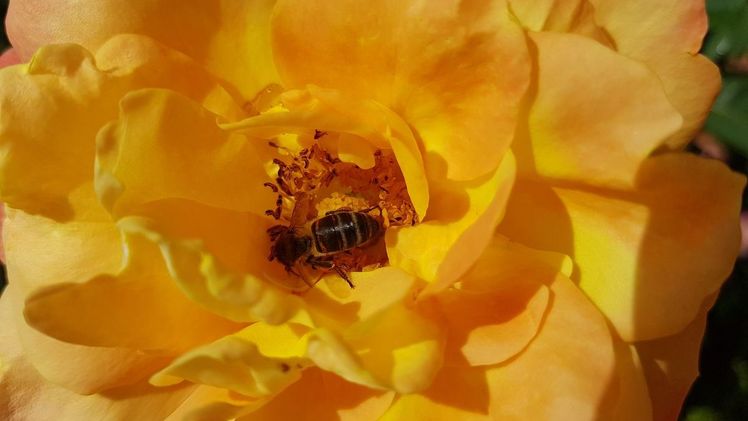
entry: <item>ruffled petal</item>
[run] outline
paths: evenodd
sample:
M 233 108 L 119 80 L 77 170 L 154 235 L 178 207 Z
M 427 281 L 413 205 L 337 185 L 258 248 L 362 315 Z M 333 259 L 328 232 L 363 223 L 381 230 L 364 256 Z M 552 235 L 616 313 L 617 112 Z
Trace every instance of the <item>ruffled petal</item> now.
M 145 240 L 131 237 L 127 243 L 127 261 L 117 275 L 100 275 L 82 284 L 57 284 L 39 291 L 26 300 L 24 315 L 30 325 L 52 337 L 69 342 L 93 346 L 122 347 L 174 354 L 237 330 L 238 326 L 210 313 L 188 300 L 179 290 L 169 275 L 155 246 Z M 138 322 L 133 322 L 135 314 Z
M 279 103 L 283 109 L 251 117 L 241 121 L 220 125 L 224 130 L 241 132 L 254 137 L 265 138 L 277 136 L 287 133 L 312 135 L 316 130 L 341 133 L 344 137 L 338 143 L 353 143 L 366 150 L 375 147 L 392 149 L 405 180 L 411 201 L 418 215 L 423 218 L 429 205 L 429 186 L 424 170 L 423 158 L 413 133 L 407 123 L 385 106 L 370 99 L 361 99 L 342 92 L 311 85 L 302 90 L 290 90 L 279 96 Z M 343 147 L 342 152 L 348 151 Z
M 177 89 L 212 110 L 236 117 L 240 111 L 229 94 L 206 72 L 184 56 L 164 48 L 144 37 L 124 35 L 111 40 L 100 48 L 95 58 L 82 47 L 68 44 L 46 46 L 36 54 L 30 64 L 10 67 L 0 70 L 0 145 L 4 152 L 0 161 L 0 196 L 9 206 L 60 220 L 72 219 L 74 205 L 69 197 L 92 178 L 96 134 L 103 125 L 117 115 L 117 103 L 126 92 L 133 88 L 154 86 Z
M 669 100 L 684 118 L 683 127 L 667 141 L 670 147 L 681 147 L 691 140 L 696 132 L 702 125 L 720 88 L 720 74 L 716 65 L 704 57 L 697 55 L 707 30 L 707 17 L 704 0 L 670 0 L 654 2 L 645 0 L 637 0 L 624 2 L 613 0 L 589 0 L 595 9 L 595 20 L 604 27 L 620 53 L 646 63 L 661 79 Z
M 488 398 L 490 402 L 489 413 L 492 419 L 512 420 L 543 419 L 559 419 L 592 420 L 597 418 L 599 408 L 605 403 L 605 397 L 615 378 L 616 359 L 611 336 L 604 317 L 574 284 L 564 277 L 560 277 L 550 285 L 553 298 L 550 308 L 538 335 L 526 349 L 515 358 L 487 371 Z M 454 393 L 471 394 L 472 390 L 455 388 Z
M 97 139 L 96 164 L 96 191 L 102 203 L 117 215 L 126 214 L 129 210 L 145 203 L 161 199 L 185 199 L 212 206 L 239 211 L 251 211 L 260 215 L 274 202 L 275 195 L 262 185 L 265 178 L 264 161 L 270 161 L 271 149 L 266 144 L 221 130 L 216 121 L 218 117 L 190 99 L 173 91 L 149 89 L 129 93 L 121 100 L 119 119 L 102 128 Z
M 40 288 L 62 283 L 81 283 L 101 274 L 115 274 L 120 268 L 123 256 L 121 237 L 114 224 L 105 220 L 106 214 L 103 210 L 90 207 L 88 215 L 90 221 L 73 221 L 62 224 L 43 217 L 30 215 L 8 207 L 7 214 L 3 222 L 3 242 L 7 258 L 6 267 L 9 279 L 26 295 Z M 44 253 L 31 253 L 42 249 Z M 89 192 L 88 197 L 94 196 Z
M 304 368 L 309 366 L 309 362 L 303 358 L 304 348 L 300 343 L 305 329 L 293 330 L 292 326 L 271 327 L 260 324 L 254 324 L 241 331 L 190 351 L 178 358 L 165 368 L 151 377 L 151 384 L 159 386 L 168 386 L 180 383 L 185 380 L 192 382 L 230 390 L 251 398 L 257 398 L 275 395 L 299 379 Z M 264 343 L 265 353 L 260 347 L 260 343 L 255 342 L 258 335 L 252 331 L 258 328 L 264 330 L 272 329 L 275 334 L 271 334 L 273 343 Z M 269 351 L 270 347 L 285 347 L 280 357 Z M 258 336 L 267 338 L 267 332 L 263 332 Z
M 614 349 L 616 357 L 616 378 L 609 384 L 604 401 L 599 410 L 599 419 L 618 421 L 636 420 L 641 421 L 668 419 L 666 418 L 653 418 L 652 404 L 641 360 L 634 347 L 615 337 L 614 342 Z
M 607 30 L 614 41 L 617 49 L 627 55 L 652 54 L 656 51 L 673 50 L 694 54 L 698 53 L 708 25 L 704 0 L 668 0 L 656 2 L 637 0 L 622 2 L 615 0 L 588 0 L 595 8 L 595 19 Z
M 284 83 L 290 88 L 302 88 L 308 84 L 340 90 L 363 98 L 372 99 L 393 110 L 413 127 L 421 142 L 429 178 L 467 180 L 493 172 L 503 156 L 513 135 L 521 99 L 528 84 L 529 68 L 526 43 L 521 30 L 511 19 L 503 1 L 445 2 L 437 7 L 423 2 L 381 1 L 367 5 L 366 13 L 361 13 L 361 4 L 355 1 L 315 2 L 285 0 L 278 2 L 272 22 L 272 41 L 275 60 Z
M 560 274 L 568 275 L 571 269 L 571 261 L 565 256 L 552 253 L 533 250 L 497 237 L 483 253 L 476 263 L 454 288 L 448 289 L 435 296 L 445 320 L 448 330 L 445 360 L 445 365 L 490 365 L 502 362 L 521 352 L 536 335 L 550 303 L 548 286 Z
M 429 389 L 421 393 L 398 396 L 391 406 L 379 421 L 391 421 L 423 419 L 433 421 L 444 421 L 459 420 L 463 421 L 491 420 L 488 414 L 489 402 L 489 387 L 487 383 L 485 368 L 445 367 L 440 370 Z
M 406 307 L 403 302 L 362 321 L 354 324 L 340 334 L 325 328 L 320 328 L 311 332 L 309 337 L 307 355 L 318 367 L 335 373 L 351 382 L 378 389 L 391 389 L 401 393 L 411 393 L 427 388 L 442 365 L 443 350 L 445 341 L 445 332 L 441 324 L 418 309 Z
M 6 22 L 9 37 L 23 59 L 28 59 L 40 46 L 55 43 L 78 43 L 91 50 L 99 48 L 112 36 L 124 33 L 133 33 L 146 35 L 171 48 L 188 55 L 217 75 L 231 82 L 249 100 L 267 85 L 278 81 L 270 49 L 269 34 L 269 20 L 275 0 L 201 2 L 186 4 L 178 0 L 161 0 L 154 2 L 123 2 L 116 0 L 78 0 L 73 7 L 67 1 L 47 0 L 19 0 L 10 5 Z
M 503 160 L 501 164 L 492 175 L 470 182 L 455 182 L 433 183 L 431 189 L 433 199 L 428 217 L 421 223 L 412 227 L 389 229 L 386 233 L 387 254 L 391 265 L 402 269 L 430 283 L 425 292 L 430 293 L 436 292 L 449 286 L 468 270 L 491 240 L 495 228 L 501 219 L 514 182 L 515 162 L 510 152 Z
M 673 419 L 677 418 L 680 412 L 684 401 L 692 385 L 699 373 L 699 355 L 706 326 L 707 314 L 716 299 L 716 295 L 705 299 L 700 312 L 692 322 L 683 330 L 674 335 L 649 341 L 635 343 L 632 347 L 637 354 L 641 361 L 653 407 L 654 419 L 658 420 Z
M 163 419 L 176 409 L 192 390 L 185 387 L 159 389 L 142 382 L 124 387 L 115 388 L 101 393 L 84 396 L 49 382 L 41 376 L 28 361 L 18 339 L 14 321 L 14 306 L 10 305 L 12 294 L 4 293 L 0 299 L 0 324 L 4 327 L 0 332 L 0 418 L 11 421 L 18 421 L 34 419 L 46 419 L 53 413 L 56 419 L 64 420 L 97 419 L 111 421 L 125 419 L 151 420 L 156 421 Z M 100 364 L 100 370 L 105 366 L 95 353 L 92 365 Z M 116 362 L 110 361 L 112 369 L 116 370 Z M 87 371 L 83 371 L 78 375 L 85 375 Z
M 526 130 L 520 130 L 512 147 L 517 159 L 519 177 L 543 177 L 576 181 L 595 185 L 626 186 L 633 184 L 639 165 L 666 139 L 681 127 L 682 119 L 669 102 L 656 75 L 641 64 L 615 53 L 595 42 L 578 35 L 555 33 L 531 33 L 530 37 L 537 49 L 537 84 L 531 103 Z
M 266 230 L 273 221 L 250 213 L 233 212 L 186 202 L 167 202 L 155 203 L 138 217 L 132 216 L 120 220 L 119 225 L 123 231 L 144 236 L 159 246 L 170 275 L 185 295 L 212 312 L 228 319 L 240 322 L 264 321 L 271 324 L 283 323 L 296 315 L 303 306 L 301 298 L 273 285 L 271 281 L 282 283 L 288 281 L 290 276 L 284 273 L 282 266 L 269 262 L 266 257 L 271 245 Z
M 3 305 L 10 307 L 11 318 L 3 321 L 3 326 L 13 323 L 18 333 L 18 339 L 24 348 L 24 356 L 45 380 L 80 394 L 90 394 L 139 382 L 156 370 L 168 363 L 168 358 L 156 355 L 151 355 L 124 348 L 104 348 L 76 345 L 60 341 L 45 335 L 29 326 L 23 318 L 23 295 L 11 284 L 2 294 L 7 297 Z
M 538 334 L 525 350 L 515 357 L 497 366 L 487 367 L 443 367 L 430 387 L 420 393 L 400 396 L 384 416 L 383 420 L 416 419 L 443 420 L 464 419 L 468 420 L 499 419 L 503 420 L 584 419 L 597 419 L 598 412 L 606 403 L 606 396 L 615 381 L 616 358 L 611 337 L 605 320 L 584 295 L 565 277 L 559 276 L 550 285 L 552 300 L 549 311 Z
M 304 371 L 301 379 L 283 391 L 271 401 L 258 410 L 240 418 L 240 421 L 292 420 L 305 421 L 372 421 L 380 419 L 381 414 L 389 407 L 393 399 L 394 392 L 374 390 L 349 382 L 333 374 L 313 368 Z
M 744 177 L 732 173 L 721 163 L 683 154 L 666 154 L 647 159 L 637 178 L 637 187 L 633 192 L 599 191 L 584 191 L 522 183 L 516 187 L 499 231 L 516 241 L 538 248 L 568 253 L 580 269 L 575 275 L 581 287 L 610 320 L 625 341 L 653 339 L 680 331 L 695 317 L 705 297 L 717 289 L 730 272 L 740 241 L 739 225 L 740 195 L 745 183 Z M 672 297 L 678 297 L 678 306 L 672 306 Z

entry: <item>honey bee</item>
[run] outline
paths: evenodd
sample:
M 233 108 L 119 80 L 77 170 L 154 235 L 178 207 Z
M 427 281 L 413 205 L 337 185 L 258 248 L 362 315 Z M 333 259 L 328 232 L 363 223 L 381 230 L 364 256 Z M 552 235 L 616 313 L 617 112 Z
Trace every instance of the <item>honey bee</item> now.
M 275 225 L 267 230 L 273 242 L 269 259 L 276 259 L 282 264 L 288 272 L 298 276 L 307 283 L 312 286 L 304 277 L 294 270 L 294 266 L 300 263 L 307 264 L 313 269 L 321 269 L 334 271 L 354 289 L 354 286 L 348 274 L 349 268 L 335 263 L 334 256 L 369 244 L 381 235 L 382 229 L 377 219 L 365 212 L 341 209 L 336 211 L 329 212 L 324 216 L 313 221 L 308 230 L 302 227 L 279 225 Z
M 335 272 L 353 288 L 354 286 L 349 276 L 350 268 L 335 258 L 342 253 L 349 253 L 354 249 L 369 245 L 382 234 L 383 228 L 377 219 L 368 213 L 379 206 L 360 211 L 345 208 L 329 212 L 320 218 L 315 218 L 317 212 L 313 210 L 314 194 L 314 186 L 327 185 L 336 174 L 334 166 L 336 160 L 316 147 L 310 150 L 303 150 L 290 165 L 278 159 L 273 161 L 279 168 L 275 183 L 264 184 L 278 194 L 275 209 L 265 211 L 267 215 L 279 221 L 282 217 L 283 198 L 287 198 L 295 204 L 288 225 L 274 225 L 267 230 L 272 243 L 269 257 L 270 261 L 276 260 L 282 264 L 288 272 L 301 278 L 310 288 L 314 284 L 295 269 L 300 264 L 309 266 L 314 270 L 321 269 Z M 324 171 L 313 173 L 308 169 L 310 157 L 326 165 Z M 279 148 L 274 143 L 270 145 Z

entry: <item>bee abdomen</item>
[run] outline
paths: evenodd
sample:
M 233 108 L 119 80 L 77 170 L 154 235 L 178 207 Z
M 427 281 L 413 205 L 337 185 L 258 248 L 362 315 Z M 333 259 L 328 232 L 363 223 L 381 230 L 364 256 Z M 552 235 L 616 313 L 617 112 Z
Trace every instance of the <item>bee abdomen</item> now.
M 343 211 L 327 215 L 318 219 L 313 222 L 311 228 L 315 249 L 320 253 L 325 254 L 341 252 L 363 245 L 375 237 L 379 232 L 379 223 L 371 216 L 362 212 L 353 212 Z

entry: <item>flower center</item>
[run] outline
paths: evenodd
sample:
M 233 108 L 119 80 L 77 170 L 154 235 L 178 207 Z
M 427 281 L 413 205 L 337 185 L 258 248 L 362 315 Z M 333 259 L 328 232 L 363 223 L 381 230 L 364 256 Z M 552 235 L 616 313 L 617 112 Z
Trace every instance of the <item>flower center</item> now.
M 272 239 L 270 258 L 284 265 L 289 275 L 302 279 L 310 288 L 326 273 L 335 273 L 354 287 L 349 276 L 350 272 L 368 271 L 386 265 L 388 261 L 384 239 L 384 232 L 394 226 L 413 225 L 418 222 L 417 215 L 411 203 L 402 173 L 392 152 L 380 150 L 373 151 L 373 167 L 364 169 L 353 163 L 345 162 L 329 152 L 324 145 L 334 144 L 337 135 L 316 130 L 311 145 L 296 151 L 274 142 L 269 144 L 278 150 L 280 157 L 272 161 L 278 167 L 275 180 L 264 184 L 278 193 L 275 207 L 265 212 L 280 222 L 267 231 Z

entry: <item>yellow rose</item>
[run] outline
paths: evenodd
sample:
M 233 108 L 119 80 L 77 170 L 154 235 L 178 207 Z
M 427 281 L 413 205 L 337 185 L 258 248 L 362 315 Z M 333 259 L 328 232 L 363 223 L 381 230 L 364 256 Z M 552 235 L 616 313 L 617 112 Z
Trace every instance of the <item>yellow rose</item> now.
M 200 1 L 12 1 L 8 22 L 10 36 L 24 64 L 0 70 L 0 199 L 7 204 L 4 240 L 10 284 L 1 297 L 0 412 L 8 419 L 383 419 L 674 419 L 696 371 L 696 359 L 706 313 L 737 252 L 739 199 L 745 180 L 718 163 L 685 154 L 682 147 L 702 123 L 720 84 L 717 69 L 697 54 L 706 26 L 703 2 L 697 1 L 411 1 Z M 310 222 L 342 207 L 365 212 L 385 231 L 377 243 L 318 260 L 342 271 L 315 269 L 306 257 L 328 240 L 338 249 L 353 239 L 302 241 L 297 262 L 279 264 L 297 249 L 276 246 L 291 224 L 299 228 L 291 239 L 304 239 Z M 325 274 L 313 289 L 303 284 Z M 350 271 L 352 290 L 342 278 Z

